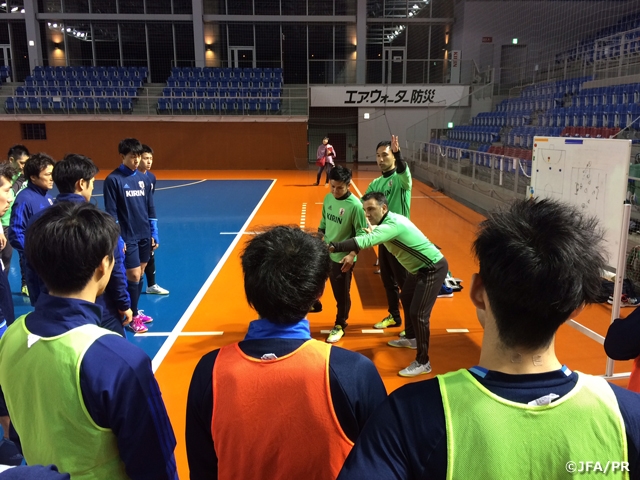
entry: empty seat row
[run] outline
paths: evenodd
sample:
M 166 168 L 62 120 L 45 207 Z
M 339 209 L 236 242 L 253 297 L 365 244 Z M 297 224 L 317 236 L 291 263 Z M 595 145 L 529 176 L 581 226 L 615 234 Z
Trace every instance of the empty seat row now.
M 634 104 L 627 105 L 613 105 L 589 107 L 574 107 L 553 109 L 538 118 L 545 126 L 565 127 L 569 126 L 584 127 L 601 127 L 610 128 L 617 127 L 621 128 L 632 127 L 635 129 L 640 129 L 638 118 L 640 115 L 640 105 Z
M 282 83 L 280 80 L 256 79 L 231 80 L 225 79 L 181 79 L 169 78 L 167 82 L 167 86 L 176 88 L 209 88 L 213 87 L 224 88 L 282 88 Z
M 281 104 L 279 99 L 273 99 L 269 100 L 265 99 L 245 100 L 244 101 L 238 100 L 218 98 L 187 99 L 173 98 L 161 98 L 158 103 L 158 113 L 184 113 L 188 114 L 199 113 L 246 113 L 255 112 L 276 113 L 280 111 Z
M 131 87 L 55 87 L 39 87 L 21 86 L 16 89 L 16 96 L 73 96 L 78 97 L 83 96 L 87 97 L 94 96 L 117 97 L 123 96 L 126 97 L 136 97 L 138 92 L 137 88 Z
M 45 98 L 23 97 L 8 97 L 5 103 L 5 110 L 9 113 L 65 113 L 69 114 L 78 113 L 131 113 L 133 109 L 133 103 L 131 99 L 125 98 L 117 98 L 99 97 L 95 98 L 87 97 L 61 97 Z
M 620 85 L 587 89 L 581 91 L 578 95 L 574 96 L 572 102 L 574 106 L 586 106 L 609 105 L 636 103 L 640 103 L 640 84 L 627 84 L 625 85 Z
M 448 138 L 452 140 L 459 140 L 482 143 L 500 142 L 500 126 L 456 126 L 454 129 L 448 132 Z
M 227 79 L 267 79 L 282 80 L 282 68 L 234 68 L 188 67 L 182 68 L 173 66 L 170 78 L 184 78 Z
M 253 88 L 247 89 L 217 88 L 177 88 L 165 87 L 163 90 L 163 97 L 232 97 L 275 98 L 281 97 L 282 92 L 280 88 L 264 89 Z
M 77 66 L 55 67 L 44 67 L 38 66 L 34 68 L 33 77 L 37 79 L 53 79 L 62 80 L 76 78 L 116 79 L 130 79 L 134 78 L 143 80 L 147 78 L 148 74 L 148 67 L 89 67 Z
M 30 76 L 25 79 L 25 86 L 42 87 L 49 87 L 53 86 L 66 87 L 80 87 L 84 86 L 99 87 L 128 87 L 141 88 L 143 85 L 143 80 L 138 78 L 120 79 L 116 80 L 108 79 L 86 78 L 68 78 L 63 80 L 53 79 L 40 79 Z

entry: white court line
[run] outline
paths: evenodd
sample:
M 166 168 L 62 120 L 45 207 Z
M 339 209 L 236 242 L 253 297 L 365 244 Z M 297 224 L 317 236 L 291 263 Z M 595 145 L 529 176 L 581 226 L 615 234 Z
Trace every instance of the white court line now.
M 410 198 L 415 199 L 425 199 L 442 198 L 451 198 L 447 196 L 442 195 L 444 196 L 415 196 Z
M 462 328 L 464 329 L 447 329 L 445 330 L 449 333 L 469 333 L 469 331 L 470 330 Z
M 203 180 L 196 181 L 191 183 L 180 185 L 165 187 L 161 187 L 154 190 L 154 192 L 156 191 L 172 189 L 185 187 L 194 185 L 202 183 L 208 181 L 205 179 L 201 179 Z M 101 197 L 104 195 L 102 194 L 95 194 L 97 195 L 92 195 L 92 197 Z
M 362 332 L 364 334 L 378 334 L 385 333 L 383 329 L 363 329 Z
M 351 184 L 358 195 L 360 199 L 363 195 L 362 194 L 356 185 L 355 182 L 352 181 Z
M 208 332 L 181 332 L 178 336 L 220 336 L 225 333 L 222 331 L 212 331 Z M 139 337 L 151 336 L 152 337 L 169 336 L 172 332 L 154 332 L 149 331 L 144 333 L 138 334 L 133 335 Z
M 240 235 L 238 234 L 245 235 L 254 235 L 258 234 L 258 232 L 248 231 L 246 232 L 220 232 L 220 235 Z
M 152 367 L 154 373 L 159 367 L 192 315 L 206 293 L 238 243 L 241 237 L 240 233 L 244 232 L 252 220 L 267 197 L 277 180 L 275 178 L 244 224 L 215 267 L 189 306 L 175 326 L 168 337 L 152 360 Z
M 323 334 L 330 334 L 331 330 L 321 330 L 320 333 Z

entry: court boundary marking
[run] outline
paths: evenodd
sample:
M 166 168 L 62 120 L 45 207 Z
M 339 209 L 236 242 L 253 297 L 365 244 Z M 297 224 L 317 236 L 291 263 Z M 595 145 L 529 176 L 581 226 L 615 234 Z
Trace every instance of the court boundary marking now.
M 182 185 L 178 185 L 166 187 L 161 187 L 154 190 L 154 192 L 156 191 L 172 189 L 185 187 L 190 186 L 191 186 L 209 181 L 208 179 L 204 179 Z M 92 195 L 92 199 L 94 197 L 102 197 L 105 195 L 101 194 L 95 194 L 97 195 Z M 170 180 L 160 180 L 163 181 L 172 181 Z
M 172 330 L 170 334 L 158 351 L 152 360 L 152 369 L 154 373 L 156 372 L 182 332 L 183 329 L 193 314 L 210 287 L 242 237 L 242 233 L 246 230 L 276 183 L 278 179 L 273 179 L 270 185 L 250 215 L 221 258 L 218 262 L 209 276 Z

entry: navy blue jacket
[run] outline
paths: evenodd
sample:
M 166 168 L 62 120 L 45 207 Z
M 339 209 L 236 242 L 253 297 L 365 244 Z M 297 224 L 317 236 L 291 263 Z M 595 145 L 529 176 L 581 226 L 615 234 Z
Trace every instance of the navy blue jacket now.
M 425 479 L 436 480 L 445 479 L 447 470 L 447 440 L 444 409 L 438 379 L 432 379 L 403 386 L 393 392 L 372 416 L 348 457 L 337 480 L 360 480 Z M 538 374 L 512 375 L 481 369 L 474 367 L 470 372 L 483 386 L 493 393 L 509 401 L 525 404 L 550 393 L 555 393 L 561 398 L 574 388 L 578 378 L 577 374 L 567 369 Z M 638 463 L 640 444 L 640 395 L 617 386 L 611 385 L 618 402 L 625 426 L 627 438 L 630 478 L 634 480 L 640 478 L 640 469 Z M 548 434 L 553 439 L 553 431 Z
M 116 436 L 121 459 L 125 465 L 127 474 L 133 479 L 152 479 L 156 480 L 177 479 L 174 452 L 176 441 L 157 382 L 152 371 L 150 359 L 143 350 L 117 335 L 107 335 L 98 339 L 87 349 L 80 366 L 80 388 L 88 413 L 98 426 L 112 429 Z M 87 301 L 50 296 L 43 293 L 39 298 L 34 311 L 26 317 L 26 326 L 33 334 L 46 338 L 59 335 L 85 324 L 101 325 L 101 307 Z M 5 392 L 5 396 L 10 396 L 10 392 Z M 63 415 L 64 406 L 60 406 Z
M 147 170 L 146 173 L 139 172 L 146 176 L 151 184 L 152 188 L 151 190 L 153 194 L 155 192 L 157 180 L 155 175 L 149 170 Z
M 23 256 L 25 235 L 30 218 L 38 212 L 45 209 L 53 204 L 53 198 L 50 196 L 49 191 L 36 186 L 29 181 L 28 186 L 18 193 L 13 205 L 10 220 L 10 227 L 8 233 L 8 238 L 12 247 L 18 251 Z
M 350 440 L 355 441 L 367 421 L 376 408 L 386 397 L 386 390 L 374 365 L 369 359 L 360 354 L 337 347 L 332 347 L 329 361 L 330 388 L 333 406 L 341 428 Z M 215 350 L 202 357 L 193 374 L 187 401 L 186 442 L 191 479 L 217 479 L 217 458 L 213 442 L 211 430 L 214 395 L 212 381 L 212 372 L 219 350 Z M 239 347 L 247 355 L 259 359 L 266 353 L 272 353 L 279 357 L 290 354 L 301 346 L 307 340 L 299 339 L 258 339 L 239 342 Z M 285 411 L 276 413 L 286 415 Z
M 4 319 L 9 327 L 15 320 L 14 305 L 8 277 L 5 272 L 2 271 L 0 266 L 0 325 Z
M 123 164 L 105 178 L 103 189 L 105 210 L 116 219 L 120 226 L 122 239 L 127 243 L 151 238 L 150 220 L 157 220 L 152 192 L 152 188 L 147 176 L 136 170 L 134 172 Z
M 96 299 L 96 304 L 103 306 L 102 322 L 101 326 L 124 336 L 124 328 L 122 324 L 122 317 L 119 312 L 128 310 L 131 305 L 127 285 L 126 273 L 124 265 L 124 242 L 120 236 L 114 254 L 114 265 L 111 276 L 104 293 Z M 48 291 L 45 285 L 27 261 L 25 261 L 26 270 L 25 274 L 31 305 L 35 305 L 41 293 L 47 293 Z M 61 193 L 56 198 L 54 203 L 63 202 L 83 203 L 87 201 L 80 195 L 73 193 L 69 194 Z M 29 226 L 43 214 L 44 210 L 32 216 L 29 222 Z

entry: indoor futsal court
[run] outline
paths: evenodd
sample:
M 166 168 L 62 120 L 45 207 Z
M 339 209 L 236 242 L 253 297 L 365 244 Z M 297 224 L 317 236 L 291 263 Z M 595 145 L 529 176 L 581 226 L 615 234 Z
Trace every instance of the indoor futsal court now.
M 185 406 L 191 374 L 200 358 L 209 351 L 243 339 L 248 323 L 257 316 L 246 304 L 239 257 L 246 237 L 266 226 L 277 224 L 297 225 L 309 231 L 316 231 L 320 221 L 322 201 L 329 187 L 311 185 L 315 178 L 315 170 L 311 171 L 159 171 L 155 201 L 160 221 L 161 247 L 156 251 L 157 281 L 172 292 L 167 296 L 142 294 L 139 307 L 155 319 L 145 334 L 127 333 L 128 338 L 147 352 L 151 359 L 178 442 L 176 457 L 181 478 L 188 478 L 185 446 L 183 441 Z M 385 294 L 379 276 L 375 274 L 376 251 L 364 249 L 358 257 L 351 290 L 352 306 L 346 335 L 335 345 L 359 352 L 373 360 L 389 392 L 409 382 L 420 381 L 437 374 L 475 365 L 479 357 L 482 332 L 466 289 L 455 293 L 453 298 L 438 298 L 432 314 L 430 354 L 434 372 L 412 379 L 401 378 L 396 373 L 415 357 L 414 350 L 388 347 L 387 341 L 397 337 L 399 329 L 373 330 L 372 325 L 387 315 Z M 467 285 L 476 268 L 470 249 L 475 229 L 484 217 L 414 178 L 412 201 L 412 220 L 446 255 L 453 275 Z M 565 324 L 559 331 L 556 346 L 559 358 L 574 369 L 593 374 L 603 374 L 606 357 L 601 345 Z M 323 341 L 335 320 L 335 302 L 327 282 L 322 312 L 308 315 L 313 337 Z M 604 336 L 609 325 L 611 309 L 607 303 L 588 307 L 577 319 L 585 326 Z M 353 173 L 352 192 L 359 196 L 379 173 L 370 167 Z M 15 293 L 16 314 L 30 310 L 26 298 Z M 17 264 L 14 257 L 10 280 L 13 285 L 19 284 Z M 633 362 L 616 362 L 616 372 L 630 371 Z M 101 204 L 101 181 L 96 181 L 94 200 Z M 624 386 L 628 380 L 615 381 Z

